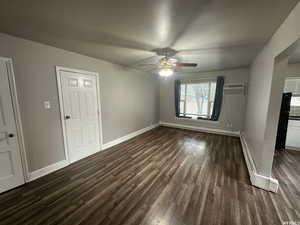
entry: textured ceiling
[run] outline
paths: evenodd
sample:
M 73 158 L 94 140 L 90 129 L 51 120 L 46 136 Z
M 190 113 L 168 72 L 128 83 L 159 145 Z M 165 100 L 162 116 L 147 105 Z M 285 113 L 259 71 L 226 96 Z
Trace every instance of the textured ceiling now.
M 9 34 L 25 38 L 112 62 L 148 71 L 155 71 L 155 66 L 149 65 L 158 61 L 151 50 L 168 46 L 180 50 L 188 50 L 177 53 L 176 57 L 183 62 L 197 62 L 199 67 L 192 69 L 185 69 L 185 71 L 204 71 L 239 67 L 249 65 L 262 46 L 271 36 L 296 4 L 299 0 L 183 0 L 132 0 L 128 1 L 112 0 L 53 0 L 49 1 L 33 0 L 22 1 L 18 0 L 1 0 L 0 7 L 0 31 Z

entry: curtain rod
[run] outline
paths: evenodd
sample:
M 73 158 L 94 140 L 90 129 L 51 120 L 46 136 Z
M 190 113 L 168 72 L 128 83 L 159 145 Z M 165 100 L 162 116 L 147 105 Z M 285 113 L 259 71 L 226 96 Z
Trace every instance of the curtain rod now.
M 216 81 L 217 79 L 217 77 L 211 78 L 213 77 L 208 77 L 206 78 L 207 77 L 203 78 L 191 79 L 186 78 L 185 80 L 185 78 L 181 79 L 178 80 L 188 82 L 201 81 L 205 80 L 210 81 Z

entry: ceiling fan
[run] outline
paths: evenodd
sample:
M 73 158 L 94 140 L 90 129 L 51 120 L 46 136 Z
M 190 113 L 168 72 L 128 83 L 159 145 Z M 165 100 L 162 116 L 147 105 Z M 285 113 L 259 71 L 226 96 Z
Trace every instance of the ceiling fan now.
M 167 47 L 168 48 L 162 48 L 154 49 L 153 52 L 155 52 L 158 57 L 160 57 L 159 61 L 158 62 L 158 73 L 160 76 L 167 77 L 173 75 L 177 67 L 197 67 L 197 63 L 188 63 L 178 62 L 178 60 L 174 58 L 173 57 L 180 51 L 177 51 L 171 48 Z M 152 65 L 154 64 L 150 64 L 148 65 Z

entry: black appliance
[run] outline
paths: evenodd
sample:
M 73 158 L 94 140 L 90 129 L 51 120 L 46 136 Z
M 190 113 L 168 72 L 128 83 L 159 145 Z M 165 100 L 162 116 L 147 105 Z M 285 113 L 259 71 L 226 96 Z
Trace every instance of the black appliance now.
M 279 150 L 284 148 L 285 150 L 288 125 L 290 111 L 290 107 L 292 95 L 292 93 L 284 93 L 282 96 L 282 100 L 280 114 L 277 132 L 276 144 L 275 149 Z

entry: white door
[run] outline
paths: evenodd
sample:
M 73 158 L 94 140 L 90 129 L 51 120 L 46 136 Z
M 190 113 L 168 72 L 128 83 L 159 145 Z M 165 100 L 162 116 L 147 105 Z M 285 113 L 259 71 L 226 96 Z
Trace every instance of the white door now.
M 6 61 L 0 58 L 0 193 L 13 188 L 20 185 L 24 183 L 20 152 L 17 135 L 16 124 L 14 116 L 13 106 L 8 77 L 8 65 Z
M 93 75 L 61 70 L 60 69 L 61 88 L 63 107 L 63 113 L 65 129 L 65 139 L 67 146 L 69 161 L 73 162 L 92 154 L 100 150 L 99 111 L 99 105 L 97 81 L 97 76 Z

